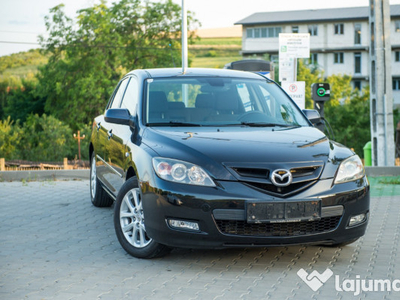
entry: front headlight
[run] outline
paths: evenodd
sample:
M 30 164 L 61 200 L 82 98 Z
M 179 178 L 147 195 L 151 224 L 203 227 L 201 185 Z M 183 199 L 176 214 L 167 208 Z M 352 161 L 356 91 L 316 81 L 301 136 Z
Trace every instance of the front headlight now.
M 355 155 L 345 160 L 340 164 L 335 180 L 335 184 L 342 183 L 343 183 L 356 180 L 362 178 L 365 174 L 365 170 L 363 165 L 358 155 Z
M 196 165 L 187 162 L 171 159 L 157 157 L 152 159 L 153 167 L 157 175 L 161 178 L 169 181 L 187 184 L 207 186 L 216 186 L 212 180 L 206 172 L 200 167 Z

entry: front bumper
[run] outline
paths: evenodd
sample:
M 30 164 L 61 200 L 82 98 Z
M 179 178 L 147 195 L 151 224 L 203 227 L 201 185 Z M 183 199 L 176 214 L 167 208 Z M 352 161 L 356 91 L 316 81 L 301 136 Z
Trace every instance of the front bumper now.
M 218 187 L 205 187 L 180 184 L 169 182 L 156 178 L 153 186 L 146 182 L 141 182 L 142 195 L 146 230 L 149 236 L 159 243 L 174 247 L 197 248 L 214 248 L 264 246 L 275 246 L 301 244 L 338 244 L 354 240 L 364 235 L 367 226 L 370 200 L 369 191 L 369 185 L 366 177 L 356 181 L 332 186 L 332 179 L 320 180 L 308 189 L 294 196 L 287 198 L 275 197 L 256 190 L 240 182 L 226 181 L 220 181 Z M 321 200 L 321 218 L 313 221 L 302 221 L 278 223 L 248 223 L 246 217 L 246 203 L 258 201 L 262 202 L 309 201 Z M 188 221 L 198 223 L 199 231 L 172 228 L 168 223 L 169 219 Z M 365 220 L 352 227 L 348 227 L 350 218 L 360 214 L 366 214 Z

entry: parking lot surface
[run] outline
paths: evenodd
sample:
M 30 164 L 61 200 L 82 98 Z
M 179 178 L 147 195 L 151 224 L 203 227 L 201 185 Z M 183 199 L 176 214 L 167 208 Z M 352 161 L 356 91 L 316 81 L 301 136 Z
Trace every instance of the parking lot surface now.
M 149 260 L 137 259 L 130 256 L 120 247 L 113 229 L 113 208 L 95 208 L 90 201 L 88 180 L 73 181 L 15 182 L 0 182 L 0 299 L 231 299 L 400 299 L 400 255 L 398 255 L 400 234 L 400 189 L 398 184 L 373 179 L 370 220 L 366 235 L 353 244 L 343 247 L 300 246 L 217 250 L 174 249 L 167 257 Z M 306 276 L 301 279 L 298 273 Z

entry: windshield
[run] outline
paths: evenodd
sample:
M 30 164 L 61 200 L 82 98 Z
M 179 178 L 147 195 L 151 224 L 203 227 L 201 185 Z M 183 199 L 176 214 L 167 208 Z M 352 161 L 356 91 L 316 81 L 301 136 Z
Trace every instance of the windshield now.
M 299 109 L 276 84 L 263 79 L 258 80 L 252 79 L 211 77 L 208 78 L 201 77 L 197 78 L 182 78 L 152 79 L 148 80 L 148 87 L 146 92 L 145 121 L 148 126 L 245 126 L 279 126 L 288 127 L 309 126 L 308 122 Z

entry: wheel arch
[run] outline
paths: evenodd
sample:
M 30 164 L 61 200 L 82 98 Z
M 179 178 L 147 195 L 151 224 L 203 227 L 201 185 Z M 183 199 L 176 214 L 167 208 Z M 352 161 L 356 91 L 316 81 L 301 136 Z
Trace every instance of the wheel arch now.
M 94 147 L 92 143 L 93 142 L 90 142 L 89 147 L 89 158 L 91 159 L 92 158 L 92 154 L 94 151 Z
M 126 180 L 130 179 L 131 178 L 136 176 L 137 178 L 137 173 L 135 169 L 134 170 L 133 166 L 130 166 L 127 171 L 126 174 Z

